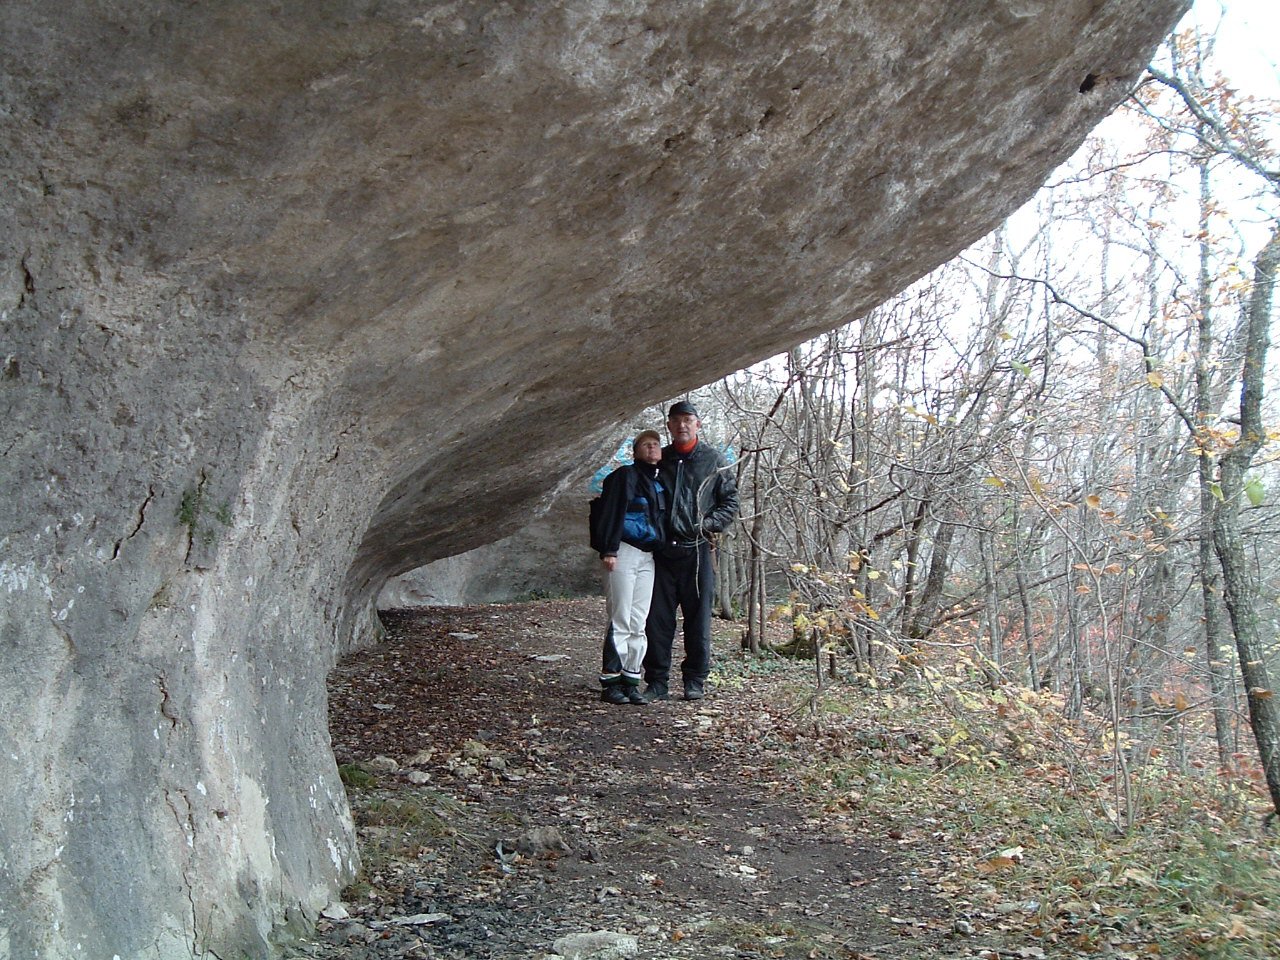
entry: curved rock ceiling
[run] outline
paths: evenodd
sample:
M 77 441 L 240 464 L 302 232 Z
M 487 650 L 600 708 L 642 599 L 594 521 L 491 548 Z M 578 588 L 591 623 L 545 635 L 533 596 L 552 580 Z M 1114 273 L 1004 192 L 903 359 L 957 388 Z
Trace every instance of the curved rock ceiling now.
M 338 650 L 368 626 L 373 596 L 389 575 L 506 535 L 567 474 L 583 438 L 630 412 L 857 317 L 999 223 L 1128 91 L 1183 0 L 597 2 L 524 3 L 349 0 L 254 2 L 10 0 L 0 8 L 4 37 L 0 292 L 4 364 L 0 749 L 9 765 L 0 781 L 0 942 L 18 956 L 188 957 L 206 951 L 259 954 L 285 921 L 305 924 L 356 869 L 350 820 L 327 742 L 324 678 Z

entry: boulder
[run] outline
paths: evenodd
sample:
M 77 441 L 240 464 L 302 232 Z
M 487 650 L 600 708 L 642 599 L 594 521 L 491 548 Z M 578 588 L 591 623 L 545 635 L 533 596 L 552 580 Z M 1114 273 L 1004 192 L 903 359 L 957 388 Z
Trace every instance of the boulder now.
M 610 426 L 643 407 L 858 316 L 989 230 L 1026 197 L 1128 91 L 1185 0 L 768 0 L 565 0 L 557 3 L 253 0 L 6 0 L 0 131 L 0 399 L 0 597 L 0 954 L 23 958 L 271 956 L 273 941 L 313 922 L 358 870 L 355 836 L 327 734 L 325 676 L 341 651 L 375 634 L 374 601 L 388 577 L 501 538 L 575 472 Z

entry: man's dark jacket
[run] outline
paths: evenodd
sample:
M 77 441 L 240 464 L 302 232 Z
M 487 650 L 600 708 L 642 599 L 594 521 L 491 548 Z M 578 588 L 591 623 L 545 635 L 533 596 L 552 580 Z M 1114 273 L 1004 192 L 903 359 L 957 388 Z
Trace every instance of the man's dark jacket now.
M 678 545 L 687 546 L 726 530 L 736 517 L 739 509 L 738 495 L 732 470 L 719 452 L 700 440 L 688 454 L 680 454 L 672 444 L 664 447 L 658 469 L 668 500 L 668 539 Z

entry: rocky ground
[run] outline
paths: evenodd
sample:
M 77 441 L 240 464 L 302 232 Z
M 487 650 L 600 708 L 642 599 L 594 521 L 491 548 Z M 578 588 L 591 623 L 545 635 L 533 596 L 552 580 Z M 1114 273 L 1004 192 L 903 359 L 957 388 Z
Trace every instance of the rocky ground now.
M 364 871 L 309 939 L 291 945 L 287 956 L 323 958 L 438 958 L 661 957 L 894 958 L 978 955 L 955 933 L 947 909 L 900 855 L 895 838 L 819 815 L 803 798 L 791 770 L 816 744 L 799 733 L 794 674 L 743 671 L 732 627 L 716 643 L 724 669 L 703 701 L 615 707 L 599 702 L 596 674 L 605 613 L 596 599 L 390 613 L 388 642 L 340 662 L 330 681 L 332 738 L 359 828 Z

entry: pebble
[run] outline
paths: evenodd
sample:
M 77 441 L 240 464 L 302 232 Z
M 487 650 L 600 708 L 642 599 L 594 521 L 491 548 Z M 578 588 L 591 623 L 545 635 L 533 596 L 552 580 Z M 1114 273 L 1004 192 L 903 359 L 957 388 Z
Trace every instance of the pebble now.
M 321 916 L 327 919 L 336 921 L 349 919 L 350 914 L 343 904 L 335 902 L 329 904 L 321 910 Z

